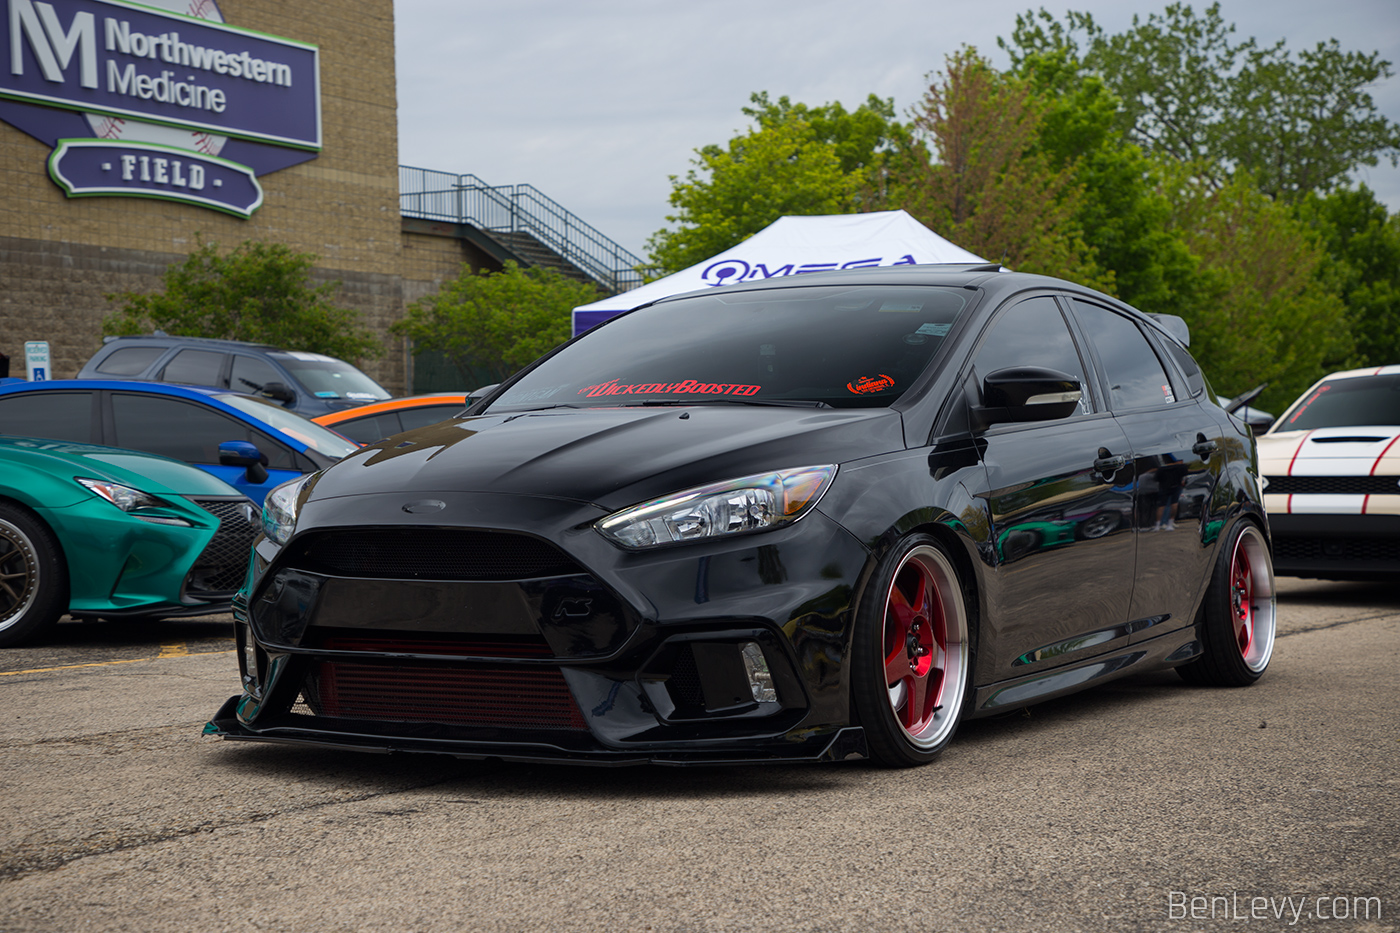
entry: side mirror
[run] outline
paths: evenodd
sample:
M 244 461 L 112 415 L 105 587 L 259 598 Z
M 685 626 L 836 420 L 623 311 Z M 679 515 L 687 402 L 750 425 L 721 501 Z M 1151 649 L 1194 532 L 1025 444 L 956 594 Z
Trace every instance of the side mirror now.
M 981 429 L 998 423 L 1047 421 L 1068 417 L 1076 411 L 1082 396 L 1082 386 L 1076 378 L 1062 372 L 1042 367 L 1013 367 L 995 371 L 987 376 L 982 383 L 982 405 L 973 407 L 974 420 Z
M 251 484 L 260 484 L 266 481 L 269 475 L 266 469 L 268 458 L 253 443 L 246 441 L 229 441 L 219 444 L 219 459 L 221 465 L 246 467 L 245 477 Z
M 263 385 L 259 395 L 280 402 L 285 405 L 296 400 L 295 393 L 283 382 L 269 382 Z

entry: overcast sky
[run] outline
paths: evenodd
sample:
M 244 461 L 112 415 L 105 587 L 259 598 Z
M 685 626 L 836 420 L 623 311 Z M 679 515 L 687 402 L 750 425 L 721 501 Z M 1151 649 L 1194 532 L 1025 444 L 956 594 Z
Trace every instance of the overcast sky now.
M 871 93 L 893 100 L 902 120 L 927 88 L 927 76 L 962 44 L 974 45 L 1001 66 L 1008 64 L 995 39 L 1010 34 L 1017 14 L 1032 7 L 1029 3 L 995 0 L 967 3 L 903 0 L 691 0 L 682 3 L 653 0 L 521 0 L 500 4 L 446 0 L 395 0 L 400 163 L 479 176 L 490 185 L 530 184 L 640 257 L 650 234 L 667 225 L 669 175 L 684 175 L 698 146 L 726 142 L 749 125 L 741 110 L 756 90 L 814 105 L 836 100 L 853 109 Z M 1284 39 L 1294 52 L 1335 37 L 1347 51 L 1378 52 L 1391 63 L 1400 62 L 1400 2 L 1387 0 L 1222 0 L 1222 16 L 1237 25 L 1237 38 Z M 1067 9 L 1088 10 L 1110 33 L 1127 29 L 1134 13 L 1144 16 L 1166 5 L 1135 0 L 1092 0 L 1048 9 L 1059 17 Z M 1385 163 L 1360 175 L 1395 211 L 1400 210 L 1400 172 Z M 1371 90 L 1383 114 L 1400 123 L 1400 76 Z

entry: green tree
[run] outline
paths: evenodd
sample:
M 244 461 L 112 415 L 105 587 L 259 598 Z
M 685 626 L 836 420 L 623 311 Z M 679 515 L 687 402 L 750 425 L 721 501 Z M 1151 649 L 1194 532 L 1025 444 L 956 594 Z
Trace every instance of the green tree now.
M 1015 73 L 1026 80 L 1045 108 L 1035 147 L 1050 157 L 1054 166 L 1069 169 L 1080 191 L 1073 220 L 1098 266 L 1112 273 L 1117 296 L 1148 311 L 1180 314 L 1194 302 L 1198 286 L 1197 263 L 1177 230 L 1171 227 L 1171 206 L 1161 189 L 1159 164 L 1136 146 L 1125 141 L 1117 123 L 1120 102 L 1099 77 L 1086 73 L 1067 47 L 1023 56 Z
M 391 333 L 412 338 L 415 355 L 425 350 L 439 350 L 458 370 L 465 386 L 472 381 L 474 372 L 489 372 L 495 381 L 501 381 L 570 337 L 572 309 L 600 298 L 597 286 L 565 277 L 553 269 L 534 267 L 523 269 L 509 260 L 501 272 L 474 272 L 464 264 L 461 276 L 446 282 L 438 292 L 411 305 L 403 319 L 391 326 Z
M 206 337 L 267 343 L 288 349 L 317 352 L 352 360 L 378 356 L 384 351 L 380 340 L 361 324 L 357 312 L 337 306 L 330 300 L 340 287 L 338 282 L 310 285 L 309 276 L 317 257 L 313 254 L 296 252 L 283 244 L 247 240 L 222 256 L 216 243 L 197 240 L 197 248 L 181 263 L 171 265 L 164 274 L 164 292 L 155 293 L 121 292 L 105 296 L 123 306 L 103 321 L 104 335 L 133 335 L 159 328 L 172 335 Z
M 1021 271 L 1058 275 L 1112 290 L 1112 276 L 1098 268 L 1075 220 L 1084 191 L 1075 181 L 1075 164 L 1052 157 L 1040 143 L 1048 106 L 1026 80 L 998 72 L 973 49 L 966 48 L 948 58 L 944 72 L 934 77 L 921 103 L 912 112 L 913 145 L 892 171 L 891 202 L 963 248 Z
M 1258 405 L 1279 412 L 1318 377 L 1345 363 L 1353 352 L 1347 310 L 1319 274 L 1328 257 L 1319 237 L 1295 216 L 1293 210 L 1262 195 L 1249 177 L 1242 174 L 1218 189 L 1183 170 L 1173 184 L 1174 221 L 1193 253 L 1201 259 L 1200 303 L 1183 314 L 1191 329 L 1191 350 L 1221 392 L 1232 395 L 1264 382 L 1270 383 Z
M 1312 191 L 1325 191 L 1343 182 L 1358 166 L 1400 161 L 1400 127 L 1378 113 L 1368 88 L 1393 75 L 1389 63 L 1376 53 L 1344 52 L 1335 39 L 1294 55 L 1282 41 L 1263 47 L 1254 38 L 1234 41 L 1235 27 L 1222 19 L 1218 2 L 1198 16 L 1189 5 L 1174 2 L 1143 20 L 1135 16 L 1130 30 L 1110 36 L 1086 13 L 1069 12 L 1061 23 L 1043 9 L 1020 15 L 1010 40 L 998 40 L 1018 68 L 1028 55 L 1066 49 L 1122 101 L 1119 119 L 1125 138 L 1152 153 L 1198 167 L 1213 184 L 1222 185 L 1235 170 L 1248 173 L 1260 189 L 1272 198 L 1293 201 Z
M 1357 366 L 1400 364 L 1400 214 L 1390 214 L 1365 185 L 1352 189 L 1337 189 L 1326 196 L 1312 195 L 1298 204 L 1299 217 L 1319 234 L 1329 255 L 1329 274 L 1324 280 L 1346 302 L 1356 343 Z
M 723 147 L 710 144 L 696 151 L 695 167 L 683 179 L 671 175 L 670 205 L 677 210 L 666 219 L 677 227 L 656 232 L 647 243 L 650 262 L 664 272 L 676 272 L 733 247 L 785 215 L 839 214 L 869 209 L 886 149 L 902 130 L 893 119 L 893 103 L 872 96 L 854 111 L 847 111 L 839 102 L 812 108 L 784 97 L 773 103 L 765 92 L 752 95 L 753 107 L 743 111 L 758 124 Z

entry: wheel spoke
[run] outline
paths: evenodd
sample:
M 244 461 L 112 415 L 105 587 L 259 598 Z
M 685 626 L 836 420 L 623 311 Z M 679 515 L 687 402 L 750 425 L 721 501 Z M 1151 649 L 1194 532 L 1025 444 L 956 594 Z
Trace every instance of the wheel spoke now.
M 1237 644 L 1242 656 L 1247 656 L 1253 641 L 1253 617 L 1252 570 L 1249 558 L 1243 547 L 1239 546 L 1236 551 L 1232 572 L 1232 610 Z

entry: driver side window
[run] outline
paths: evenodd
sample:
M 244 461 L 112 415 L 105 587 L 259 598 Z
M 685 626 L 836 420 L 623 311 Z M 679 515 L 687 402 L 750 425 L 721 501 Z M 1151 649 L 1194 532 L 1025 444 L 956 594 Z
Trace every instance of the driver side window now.
M 985 335 L 974 359 L 974 372 L 979 385 L 987 375 L 1000 369 L 1022 366 L 1033 366 L 1053 369 L 1074 377 L 1081 384 L 1082 392 L 1076 416 L 1087 414 L 1092 411 L 1089 384 L 1079 352 L 1058 305 L 1053 298 L 1046 296 L 1024 300 L 1001 312 Z

